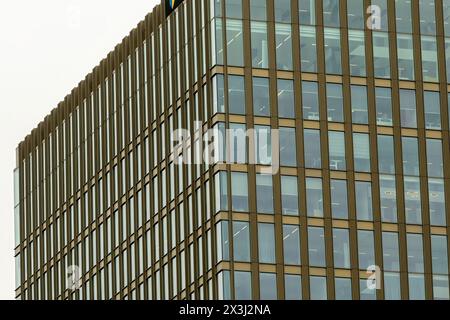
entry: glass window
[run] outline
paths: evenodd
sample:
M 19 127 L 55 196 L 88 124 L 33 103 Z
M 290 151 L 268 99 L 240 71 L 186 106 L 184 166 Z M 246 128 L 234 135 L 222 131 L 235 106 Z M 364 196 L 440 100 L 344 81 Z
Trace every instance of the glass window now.
M 268 68 L 268 52 L 267 29 L 267 23 L 263 22 L 259 22 L 251 21 L 251 44 L 252 60 L 252 64 L 253 68 Z
M 302 298 L 302 294 L 301 277 L 300 275 L 286 274 L 285 275 L 285 299 L 288 300 L 301 300 Z
M 229 254 L 229 240 L 228 221 L 221 221 L 216 224 L 217 247 L 218 248 L 217 253 L 217 262 L 219 262 L 223 260 L 227 261 L 230 259 Z
M 296 152 L 296 143 L 295 128 L 281 127 L 279 128 L 280 150 L 280 163 L 282 166 L 297 167 Z
M 402 149 L 403 167 L 403 171 L 404 175 L 419 176 L 419 166 L 418 145 L 417 138 L 407 137 L 402 137 Z
M 356 212 L 358 220 L 367 221 L 373 221 L 372 204 L 372 199 L 371 184 L 370 182 L 356 181 L 355 184 L 355 198 L 357 199 L 356 204 Z
M 230 75 L 228 77 L 228 95 L 229 113 L 234 114 L 245 114 L 245 91 L 244 76 Z
M 393 136 L 383 135 L 378 135 L 377 139 L 378 141 L 378 154 L 379 172 L 382 173 L 394 174 L 395 172 L 394 144 Z
M 256 174 L 256 182 L 257 204 L 257 213 L 274 213 L 273 202 L 273 190 L 272 175 Z
M 435 0 L 419 0 L 420 22 L 420 30 L 421 34 L 432 34 L 432 35 L 436 34 L 436 30 L 435 5 Z
M 342 74 L 341 63 L 341 51 L 340 34 L 340 30 L 336 28 L 324 28 L 324 36 L 325 58 L 325 65 L 327 74 Z
M 401 126 L 411 128 L 417 128 L 416 104 L 416 100 L 415 91 L 411 90 L 400 90 L 400 104 L 401 122 Z
M 363 230 L 358 230 L 358 248 L 359 270 L 367 270 L 367 268 L 375 264 L 374 246 L 373 231 Z
M 351 279 L 349 278 L 340 278 L 336 277 L 335 280 L 335 299 L 338 300 L 352 300 L 352 290 Z
M 422 63 L 422 72 L 424 81 L 435 82 L 439 81 L 438 67 L 437 54 L 437 42 L 435 36 L 421 36 L 421 41 Z
M 434 275 L 433 276 L 433 298 L 436 300 L 449 300 L 449 280 L 448 276 Z
M 446 224 L 445 204 L 445 200 L 444 179 L 428 179 L 429 206 L 430 214 L 430 224 L 436 226 L 445 226 Z
M 367 94 L 367 90 L 365 86 L 351 85 L 351 93 L 352 115 L 353 123 L 360 124 L 368 124 L 368 117 Z
M 409 224 L 422 224 L 421 215 L 421 200 L 420 181 L 420 177 L 413 177 L 405 176 L 404 179 L 405 204 L 405 210 L 406 222 Z
M 435 235 L 431 235 L 431 239 L 432 261 L 432 270 L 433 274 L 443 274 L 448 275 L 448 259 L 447 240 L 446 236 Z
M 390 71 L 389 40 L 388 33 L 384 32 L 372 32 L 373 41 L 374 73 L 375 77 L 380 78 L 390 78 Z
M 221 19 L 213 19 L 211 23 L 212 24 L 211 37 L 211 42 L 214 44 L 211 57 L 212 62 L 211 65 L 213 66 L 217 64 L 219 65 L 223 65 L 224 61 L 224 44 L 222 32 L 223 30 L 223 24 Z
M 248 189 L 247 174 L 245 173 L 231 172 L 231 182 L 232 186 L 231 190 L 232 194 L 232 211 L 248 212 Z
M 320 136 L 320 130 L 306 129 L 304 131 L 304 150 L 305 164 L 305 168 L 321 168 L 321 159 Z
M 266 0 L 250 0 L 250 14 L 251 20 L 263 20 L 263 21 L 267 20 L 266 15 L 267 17 L 267 7 Z
M 281 187 L 282 207 L 282 211 L 283 215 L 299 215 L 298 202 L 298 193 L 297 176 L 281 176 Z
M 213 77 L 212 81 L 213 87 L 213 112 L 214 114 L 218 112 L 220 113 L 224 113 L 225 109 L 224 104 L 225 106 L 224 78 L 222 74 L 218 74 Z M 180 129 L 182 128 L 177 128 Z
M 338 131 L 328 131 L 329 141 L 329 164 L 331 170 L 338 170 L 343 171 L 346 169 L 345 146 L 345 139 L 344 132 Z
M 313 25 L 316 23 L 315 20 L 315 12 L 316 0 L 299 0 L 299 23 L 302 24 L 309 25 Z
M 228 137 L 229 141 L 229 146 L 228 144 L 230 160 L 233 163 L 247 163 L 247 145 L 246 128 L 246 124 L 234 123 L 229 123 L 229 133 Z M 226 155 L 226 149 L 224 145 L 224 149 L 218 149 Z M 223 136 L 227 135 L 223 131 Z
M 366 76 L 365 47 L 365 36 L 364 31 L 356 30 L 349 30 L 348 33 L 349 55 L 350 73 L 353 76 L 359 76 L 363 77 Z
M 414 69 L 414 59 L 413 40 L 412 35 L 406 34 L 397 34 L 397 44 L 398 66 L 398 73 L 399 79 L 410 80 L 415 80 Z
M 326 279 L 325 277 L 315 276 L 310 276 L 310 299 L 313 300 L 326 300 L 327 298 L 327 290 Z
M 229 300 L 231 299 L 230 280 L 230 271 L 226 270 L 219 272 L 217 276 L 218 288 L 218 298 L 220 299 Z M 149 287 L 151 287 L 150 284 Z M 150 277 L 149 280 L 151 279 Z
M 343 229 L 333 228 L 333 248 L 334 268 L 341 268 L 350 269 L 350 258 L 349 237 L 349 233 L 348 229 Z
M 259 116 L 270 116 L 270 106 L 269 91 L 270 93 L 269 84 L 269 78 L 253 77 L 253 107 L 254 115 Z
M 353 142 L 354 164 L 354 170 L 357 172 L 370 172 L 371 168 L 370 157 L 370 150 L 369 135 L 362 133 L 353 133 Z
M 400 300 L 401 298 L 400 276 L 400 274 L 399 273 L 391 272 L 384 272 L 384 295 L 385 300 Z
M 250 262 L 250 241 L 249 222 L 233 221 L 232 228 L 233 226 L 233 249 L 234 261 Z
M 319 120 L 319 108 L 318 93 L 318 89 L 317 82 L 302 81 L 302 100 L 303 118 L 306 120 Z
M 347 0 L 347 10 L 348 28 L 357 29 L 364 29 L 365 27 L 365 20 L 364 16 L 365 12 L 364 4 L 362 1 L 358 0 Z
M 425 121 L 425 129 L 440 130 L 441 128 L 440 103 L 440 97 L 439 92 L 425 91 L 424 94 L 424 99 Z
M 364 279 L 360 279 L 360 300 L 376 300 L 376 290 L 369 287 L 369 283 L 370 284 L 374 282 L 374 280 Z
M 227 175 L 225 171 L 221 171 L 214 176 L 215 186 L 215 194 L 216 212 L 229 210 L 228 209 L 228 204 L 227 183 Z
M 256 160 L 257 164 L 270 165 L 272 161 L 271 136 L 271 128 L 268 126 L 255 125 L 254 130 L 255 138 L 255 148 Z
M 295 118 L 294 99 L 294 82 L 291 80 L 277 79 L 277 88 L 278 110 L 278 116 L 281 118 Z
M 398 233 L 392 232 L 383 232 L 382 235 L 383 257 L 383 269 L 387 271 L 400 271 L 399 258 L 399 252 Z
M 323 202 L 322 183 L 322 179 L 318 178 L 306 178 L 306 187 L 307 215 L 313 217 L 323 217 Z
M 344 122 L 343 107 L 343 101 L 342 86 L 341 84 L 327 83 L 326 87 L 327 95 L 327 113 L 328 121 L 337 122 Z
M 391 92 L 391 88 L 384 88 L 378 87 L 375 89 L 376 101 L 377 124 L 381 126 L 393 126 L 392 117 L 392 109 Z
M 292 55 L 292 44 L 291 29 L 291 25 L 285 24 L 275 23 L 276 51 L 276 55 L 277 69 L 282 70 L 293 70 Z
M 317 61 L 316 30 L 316 26 L 310 26 L 300 25 L 299 30 L 300 28 L 300 48 L 301 68 L 302 72 L 317 72 Z
M 377 6 L 381 9 L 380 16 L 381 19 L 379 29 L 377 25 L 377 28 L 379 30 L 384 31 L 388 31 L 388 15 L 387 0 L 372 0 L 371 3 L 373 5 Z
M 397 0 L 395 0 L 396 18 L 396 28 L 397 32 L 402 33 L 412 33 L 412 20 L 411 5 L 411 1 Z
M 380 187 L 380 202 L 382 221 L 385 222 L 396 222 L 397 220 L 396 182 L 395 175 L 380 175 L 379 179 Z
M 309 265 L 317 267 L 326 267 L 325 256 L 324 228 L 319 227 L 308 227 L 308 243 L 309 261 Z
M 348 219 L 347 191 L 347 180 L 331 180 L 331 202 L 332 215 L 334 219 Z
M 263 223 L 258 223 L 258 237 L 259 259 L 259 263 L 275 263 L 275 245 L 274 226 L 273 224 Z
M 276 0 L 275 2 L 274 0 L 275 20 L 277 22 L 281 22 L 290 23 L 291 21 L 291 1 L 289 0 Z
M 242 0 L 226 0 L 225 3 L 226 17 L 240 19 L 242 18 Z
M 283 225 L 283 233 L 284 265 L 300 265 L 301 261 L 300 254 L 300 226 L 296 225 Z
M 408 274 L 409 295 L 409 299 L 412 300 L 424 300 L 425 298 L 425 286 L 424 275 L 422 274 Z
M 244 66 L 243 51 L 243 43 L 242 20 L 234 20 L 228 19 L 226 20 L 227 54 L 227 64 L 231 66 Z
M 443 13 L 444 17 L 443 18 L 444 22 L 445 36 L 450 36 L 450 0 L 443 0 Z
M 276 300 L 277 298 L 277 291 L 276 274 L 274 273 L 260 273 L 260 299 L 263 300 Z
M 423 250 L 422 234 L 407 234 L 407 245 L 408 267 L 408 271 L 411 272 L 424 273 Z
M 428 171 L 428 176 L 433 177 L 443 177 L 443 170 L 442 147 L 442 141 L 437 139 L 427 139 L 426 142 L 427 163 Z
M 251 272 L 243 271 L 235 271 L 234 274 L 235 296 L 235 300 L 250 300 L 252 297 L 251 275 Z
M 323 17 L 324 25 L 326 26 L 335 27 L 339 27 L 340 25 L 339 12 L 339 0 L 323 0 Z

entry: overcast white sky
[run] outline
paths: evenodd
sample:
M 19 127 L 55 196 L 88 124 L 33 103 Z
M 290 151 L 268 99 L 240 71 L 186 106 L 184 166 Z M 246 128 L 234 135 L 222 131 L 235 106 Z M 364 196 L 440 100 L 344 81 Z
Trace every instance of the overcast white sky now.
M 13 1 L 1 1 L 0 6 L 0 148 L 1 152 L 0 163 L 0 299 L 14 299 L 14 266 L 13 249 L 14 245 L 13 208 L 13 170 L 15 166 L 15 149 L 19 142 L 91 71 L 145 16 L 161 0 L 15 0 Z

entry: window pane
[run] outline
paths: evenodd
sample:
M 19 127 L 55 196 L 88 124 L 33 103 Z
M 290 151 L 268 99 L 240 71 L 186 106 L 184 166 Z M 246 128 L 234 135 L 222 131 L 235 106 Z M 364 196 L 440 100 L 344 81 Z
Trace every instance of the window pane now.
M 257 209 L 258 213 L 273 213 L 273 192 L 272 175 L 256 174 L 256 182 L 257 204 Z
M 424 275 L 422 274 L 410 274 L 408 275 L 409 295 L 409 299 L 412 300 L 424 300 L 425 298 L 425 290 Z
M 408 271 L 413 272 L 424 273 L 423 252 L 422 234 L 407 234 L 407 244 L 408 266 Z
M 371 183 L 367 182 L 355 181 L 355 196 L 357 200 L 356 203 L 356 212 L 358 220 L 367 221 L 373 221 L 372 206 L 372 202 Z
M 324 37 L 325 55 L 325 59 L 326 73 L 331 74 L 342 74 L 341 63 L 341 51 L 340 34 L 340 30 L 335 28 L 324 28 Z
M 295 118 L 294 99 L 294 84 L 292 80 L 277 79 L 277 88 L 278 110 L 278 116 L 281 118 Z
M 397 34 L 397 41 L 398 63 L 398 69 L 399 79 L 410 80 L 415 80 L 414 71 L 414 59 L 413 40 L 412 35 L 402 34 Z
M 421 36 L 421 43 L 422 63 L 422 67 L 423 81 L 438 82 L 439 78 L 438 72 L 437 51 L 437 44 L 435 36 Z
M 400 300 L 401 298 L 400 276 L 400 274 L 399 273 L 389 272 L 384 272 L 384 288 L 385 300 Z
M 229 254 L 229 238 L 228 225 L 228 221 L 220 221 L 220 222 L 216 224 L 217 244 L 218 251 L 217 254 L 217 262 L 219 262 L 223 260 L 227 261 L 230 259 Z
M 233 221 L 233 252 L 235 261 L 248 262 L 250 261 L 250 241 L 249 222 L 243 222 Z
M 433 177 L 443 177 L 443 169 L 442 148 L 442 144 L 441 140 L 435 139 L 426 139 L 427 154 L 427 158 L 428 176 Z
M 373 232 L 374 231 L 358 230 L 358 248 L 359 270 L 366 270 L 370 266 L 375 265 L 374 245 Z
M 382 135 L 378 135 L 378 153 L 379 173 L 387 173 L 394 174 L 395 172 L 394 144 L 393 136 Z
M 270 93 L 269 84 L 269 78 L 253 77 L 253 107 L 254 115 L 259 116 L 270 116 L 270 110 L 269 91 Z
M 306 120 L 319 120 L 319 110 L 318 93 L 318 89 L 317 84 L 318 83 L 314 82 L 302 81 L 302 100 L 303 118 Z
M 439 130 L 441 129 L 440 103 L 439 92 L 424 91 L 424 99 L 425 121 L 425 125 L 426 129 Z
M 275 19 L 276 22 L 281 22 L 290 23 L 291 21 L 291 1 L 289 0 L 276 0 L 278 1 L 274 1 Z
M 306 186 L 307 208 L 307 215 L 313 217 L 323 217 L 323 201 L 322 184 L 322 180 L 319 178 L 306 178 Z
M 277 298 L 277 293 L 276 274 L 274 273 L 260 273 L 260 299 L 263 300 L 276 300 Z
M 364 29 L 365 27 L 365 20 L 364 16 L 365 12 L 364 4 L 362 1 L 358 0 L 347 0 L 347 10 L 348 28 L 357 29 Z
M 349 30 L 348 35 L 349 50 L 349 54 L 350 74 L 354 76 L 359 76 L 363 77 L 366 76 L 365 47 L 365 36 L 364 31 L 354 30 Z
M 242 24 L 242 20 L 234 20 L 228 19 L 226 20 L 227 54 L 227 64 L 233 66 L 243 66 L 244 62 L 243 57 L 243 41 Z
M 211 23 L 212 23 L 211 38 L 211 42 L 215 44 L 213 52 L 211 57 L 212 63 L 211 65 L 213 66 L 217 64 L 219 65 L 223 65 L 224 61 L 224 46 L 223 48 L 224 43 L 222 33 L 223 28 L 223 24 L 221 19 L 213 19 Z
M 242 1 L 240 0 L 226 0 L 225 3 L 226 16 L 231 18 L 235 18 L 238 19 L 242 18 Z
M 433 275 L 433 298 L 436 300 L 449 300 L 449 279 L 447 275 L 445 276 L 437 275 Z
M 403 167 L 403 171 L 404 175 L 408 175 L 419 176 L 419 164 L 418 149 L 418 145 L 417 138 L 406 137 L 402 137 L 402 147 Z
M 360 279 L 360 300 L 376 300 L 376 290 L 369 287 L 369 283 L 374 282 L 374 280 L 362 279 Z
M 296 145 L 295 128 L 279 127 L 280 150 L 280 163 L 282 166 L 297 167 L 296 152 Z
M 445 226 L 446 224 L 445 204 L 445 200 L 444 179 L 429 179 L 428 182 L 429 204 L 430 216 L 430 224 L 436 226 Z
M 214 176 L 215 186 L 216 212 L 229 210 L 228 209 L 228 204 L 227 183 L 227 177 L 226 172 L 223 171 L 218 173 Z
M 266 15 L 267 7 L 266 0 L 250 0 L 250 14 L 251 20 L 267 20 Z
M 219 74 L 218 74 L 213 77 L 212 81 L 213 85 L 213 112 L 214 114 L 218 112 L 220 113 L 224 113 L 225 112 L 224 103 L 225 92 L 224 91 L 224 80 L 223 75 Z
M 291 29 L 291 25 L 276 23 L 275 27 L 276 47 L 276 55 L 277 69 L 282 70 L 293 70 L 292 59 L 292 44 Z
M 380 78 L 390 78 L 390 70 L 389 47 L 389 42 L 388 33 L 384 32 L 373 32 L 372 37 L 373 35 L 373 45 L 374 67 L 374 73 L 375 77 Z
M 353 133 L 353 141 L 354 163 L 354 170 L 358 172 L 370 172 L 371 168 L 370 159 L 370 152 L 369 135 L 362 133 Z
M 267 31 L 267 23 L 263 22 L 259 22 L 251 21 L 251 38 L 252 66 L 255 68 L 268 68 L 268 52 Z
M 400 101 L 401 123 L 401 127 L 417 128 L 416 104 L 415 91 L 411 90 L 400 90 Z
M 432 260 L 432 270 L 433 274 L 448 274 L 448 261 L 447 240 L 447 236 L 431 235 Z
M 326 89 L 327 93 L 327 111 L 328 121 L 337 122 L 344 122 L 343 108 L 343 104 L 342 85 L 338 84 L 331 83 L 327 83 Z
M 257 164 L 270 165 L 272 161 L 271 156 L 272 156 L 271 141 L 271 128 L 268 126 L 255 125 L 254 129 L 255 139 L 255 148 L 256 160 Z
M 235 299 L 238 300 L 250 300 L 252 297 L 251 275 L 251 273 L 250 272 L 242 271 L 235 271 L 234 273 L 235 291 Z
M 420 32 L 423 34 L 436 34 L 436 28 L 435 7 L 434 0 L 419 0 L 420 20 Z
M 245 114 L 245 93 L 244 78 L 243 76 L 229 75 L 228 78 L 228 96 L 229 112 L 233 114 Z
M 331 180 L 331 192 L 332 210 L 332 214 L 333 218 L 338 219 L 348 219 L 347 191 L 347 184 L 346 180 Z
M 299 0 L 299 22 L 300 24 L 313 25 L 315 24 L 315 5 L 316 0 Z
M 377 87 L 375 91 L 376 97 L 377 124 L 383 126 L 393 126 L 392 117 L 392 108 L 391 93 L 391 89 L 385 88 Z
M 338 300 L 352 300 L 352 292 L 351 279 L 349 278 L 335 278 L 335 299 Z
M 421 215 L 421 200 L 420 181 L 420 177 L 405 177 L 404 180 L 405 204 L 405 208 L 406 222 L 409 224 L 422 224 Z
M 300 265 L 300 227 L 297 225 L 283 225 L 283 238 L 284 260 L 284 264 L 289 265 Z
M 302 72 L 317 72 L 317 63 L 316 30 L 315 26 L 308 26 L 300 25 L 300 46 L 301 68 Z
M 324 25 L 327 26 L 334 27 L 338 27 L 340 26 L 339 13 L 339 0 L 323 0 L 323 15 Z
M 367 95 L 366 86 L 361 86 L 351 85 L 351 95 L 352 113 L 352 117 L 353 123 L 360 124 L 368 124 L 368 118 Z
M 327 298 L 327 292 L 326 279 L 325 277 L 315 276 L 310 276 L 310 299 L 313 300 L 326 300 Z
M 394 175 L 380 175 L 379 179 L 380 181 L 380 201 L 382 221 L 385 222 L 397 222 L 397 212 L 396 189 L 396 179 Z
M 400 271 L 399 260 L 399 251 L 398 234 L 393 232 L 383 232 L 382 235 L 383 257 L 383 266 L 384 270 L 389 271 Z
M 388 15 L 387 0 L 372 0 L 371 3 L 373 5 L 378 6 L 381 10 L 380 14 L 381 18 L 380 29 L 378 30 L 387 31 L 388 31 Z
M 333 228 L 333 238 L 334 268 L 341 268 L 350 269 L 350 257 L 349 238 L 349 234 L 348 229 L 341 229 Z
M 282 211 L 284 215 L 298 215 L 299 212 L 298 207 L 298 197 L 297 176 L 281 176 L 281 185 L 282 207 Z
M 301 277 L 300 275 L 286 274 L 285 275 L 285 299 L 288 300 L 301 300 L 302 298 Z
M 305 164 L 305 168 L 321 168 L 321 157 L 320 138 L 320 134 L 319 130 L 305 129 L 304 132 L 304 150 Z
M 258 223 L 258 237 L 259 259 L 259 263 L 275 263 L 275 245 L 274 228 L 273 224 L 262 223 Z
M 326 264 L 325 259 L 325 252 L 324 233 L 324 229 L 319 227 L 308 227 L 308 242 L 309 262 L 310 266 L 321 267 L 325 267 Z
M 328 136 L 329 134 L 329 161 L 331 170 L 338 170 L 343 171 L 346 169 L 345 146 L 345 139 L 344 132 L 329 131 Z
M 396 28 L 397 32 L 404 33 L 412 33 L 412 20 L 411 5 L 411 1 L 397 0 L 395 0 L 396 18 Z
M 239 211 L 244 212 L 248 211 L 248 191 L 247 174 L 245 173 L 231 172 L 232 194 L 232 211 Z

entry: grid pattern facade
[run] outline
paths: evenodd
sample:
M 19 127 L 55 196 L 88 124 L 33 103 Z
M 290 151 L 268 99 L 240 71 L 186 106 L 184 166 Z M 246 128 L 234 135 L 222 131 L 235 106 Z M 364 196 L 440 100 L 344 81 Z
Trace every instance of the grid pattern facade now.
M 450 144 L 449 140 L 450 58 L 450 1 L 446 0 L 266 0 L 186 0 L 166 18 L 163 5 L 155 8 L 18 147 L 15 175 L 16 267 L 16 298 L 23 299 L 449 299 Z M 210 128 L 217 132 L 231 131 L 232 135 L 212 140 L 218 151 L 212 162 L 192 161 L 188 164 L 178 162 L 172 139 L 176 128 L 188 129 L 192 137 L 182 150 L 183 160 L 200 160 L 209 143 Z M 271 139 L 245 138 L 230 158 L 229 140 L 238 139 L 248 128 L 270 137 L 273 128 L 279 130 L 279 144 Z M 66 272 L 73 265 L 80 267 L 82 288 L 71 291 Z M 368 287 L 371 266 L 379 268 L 376 290 Z M 280 169 L 271 176 L 263 172 L 278 159 Z

